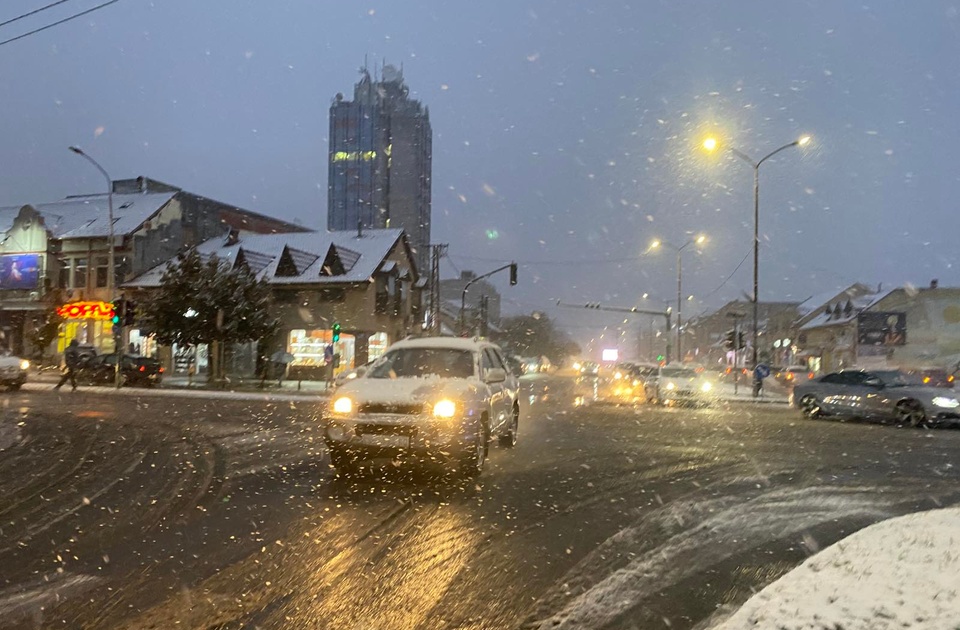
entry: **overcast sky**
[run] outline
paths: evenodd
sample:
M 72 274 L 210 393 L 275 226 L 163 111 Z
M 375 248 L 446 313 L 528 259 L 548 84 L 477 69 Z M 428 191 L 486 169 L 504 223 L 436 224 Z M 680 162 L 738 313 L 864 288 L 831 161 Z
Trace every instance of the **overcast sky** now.
M 644 292 L 659 300 L 676 298 L 675 256 L 667 252 L 643 255 L 655 236 L 680 244 L 701 231 L 710 237 L 702 251 L 684 254 L 684 293 L 692 295 L 691 312 L 717 306 L 751 289 L 752 260 L 745 260 L 752 238 L 752 171 L 729 154 L 704 156 L 697 146 L 710 131 L 755 158 L 808 132 L 814 139 L 809 148 L 784 152 L 761 168 L 761 300 L 798 300 L 854 282 L 960 285 L 957 144 L 960 139 L 960 7 L 953 2 L 723 2 L 445 1 L 189 0 L 124 0 L 86 17 L 1 47 L 0 205 L 45 201 L 103 188 L 99 174 L 65 147 L 79 143 L 118 179 L 142 174 L 220 200 L 322 229 L 326 223 L 328 105 L 338 91 L 350 95 L 362 62 L 402 64 L 411 93 L 429 107 L 433 129 L 434 241 L 451 243 L 445 276 L 466 268 L 481 271 L 513 259 L 523 263 L 519 287 L 503 287 L 505 311 L 546 310 L 562 318 L 571 331 L 616 319 L 549 307 L 558 300 L 634 306 Z M 57 8 L 0 28 L 3 40 L 103 1 L 71 0 Z M 0 21 L 46 4 L 47 0 L 3 0 Z

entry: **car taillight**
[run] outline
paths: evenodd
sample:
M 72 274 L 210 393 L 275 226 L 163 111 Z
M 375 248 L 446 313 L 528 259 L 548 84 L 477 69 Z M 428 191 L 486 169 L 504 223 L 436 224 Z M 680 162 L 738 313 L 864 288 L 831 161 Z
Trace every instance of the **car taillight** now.
M 931 380 L 931 378 L 929 376 L 925 376 L 923 379 L 923 383 L 926 384 L 930 382 Z
M 954 378 L 955 379 L 954 375 L 949 375 L 947 378 L 947 382 L 951 382 L 950 383 L 954 382 Z
M 158 371 L 159 373 L 163 373 L 164 372 L 164 368 L 162 367 L 160 367 Z
M 793 380 L 795 374 L 789 373 L 786 376 L 786 380 Z
M 140 372 L 145 372 L 145 366 L 140 366 L 139 369 Z
M 808 379 L 813 379 L 815 375 L 813 372 L 809 372 L 808 375 Z

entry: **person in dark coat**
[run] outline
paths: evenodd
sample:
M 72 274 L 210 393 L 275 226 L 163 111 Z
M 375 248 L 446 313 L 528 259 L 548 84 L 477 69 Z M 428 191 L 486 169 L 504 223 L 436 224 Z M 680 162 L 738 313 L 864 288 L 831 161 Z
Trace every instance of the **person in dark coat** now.
M 69 378 L 72 386 L 72 391 L 76 391 L 77 385 L 75 371 L 79 366 L 80 358 L 79 345 L 78 340 L 74 339 L 69 343 L 64 356 L 66 368 L 64 373 L 59 382 L 54 389 L 58 391 Z

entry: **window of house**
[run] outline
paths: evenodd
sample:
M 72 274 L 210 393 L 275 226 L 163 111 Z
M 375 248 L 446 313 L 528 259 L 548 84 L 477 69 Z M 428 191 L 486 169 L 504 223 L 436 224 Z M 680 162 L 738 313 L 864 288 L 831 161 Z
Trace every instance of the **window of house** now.
M 108 286 L 109 262 L 109 258 L 106 256 L 96 257 L 96 287 L 100 288 Z
M 70 288 L 71 264 L 71 259 L 59 259 L 59 267 L 58 288 L 65 289 Z
M 74 264 L 73 287 L 82 289 L 87 287 L 87 278 L 88 262 L 86 258 L 78 258 L 74 260 Z
M 389 296 L 387 282 L 387 278 L 381 275 L 376 277 L 375 282 L 375 313 L 382 314 L 388 310 Z

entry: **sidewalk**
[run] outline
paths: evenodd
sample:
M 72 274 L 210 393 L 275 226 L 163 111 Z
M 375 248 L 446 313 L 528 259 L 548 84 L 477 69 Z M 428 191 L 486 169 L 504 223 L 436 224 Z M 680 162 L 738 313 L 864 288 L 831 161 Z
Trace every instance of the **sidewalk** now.
M 733 393 L 735 388 L 733 383 L 720 383 L 717 388 L 717 394 L 723 401 L 730 402 L 744 402 L 758 404 L 772 404 L 785 405 L 789 404 L 788 392 L 782 388 L 769 386 L 765 388 L 760 397 L 754 398 L 752 394 L 752 384 L 748 383 L 739 385 L 737 393 Z
M 960 508 L 955 507 L 912 514 L 890 519 L 865 528 L 821 551 L 755 595 L 723 623 L 714 626 L 714 630 L 803 630 L 811 628 L 841 628 L 845 630 L 889 630 L 906 628 L 951 629 L 960 627 L 960 592 L 958 588 L 960 572 L 960 556 L 957 552 L 957 532 L 960 528 Z
M 292 399 L 327 397 L 330 393 L 325 382 L 309 381 L 284 381 L 279 387 L 276 381 L 266 381 L 261 388 L 260 379 L 239 379 L 227 382 L 222 385 L 216 384 L 208 384 L 205 377 L 191 379 L 183 376 L 175 376 L 163 379 L 160 385 L 154 388 L 135 387 L 123 388 L 124 392 L 172 392 L 187 393 L 185 392 L 228 394 L 249 394 L 258 399 L 264 396 L 281 396 Z M 59 381 L 60 373 L 53 370 L 40 373 L 30 372 L 25 386 L 27 390 L 40 391 L 51 388 Z M 109 392 L 118 391 L 114 387 L 81 385 L 80 388 L 85 391 Z

